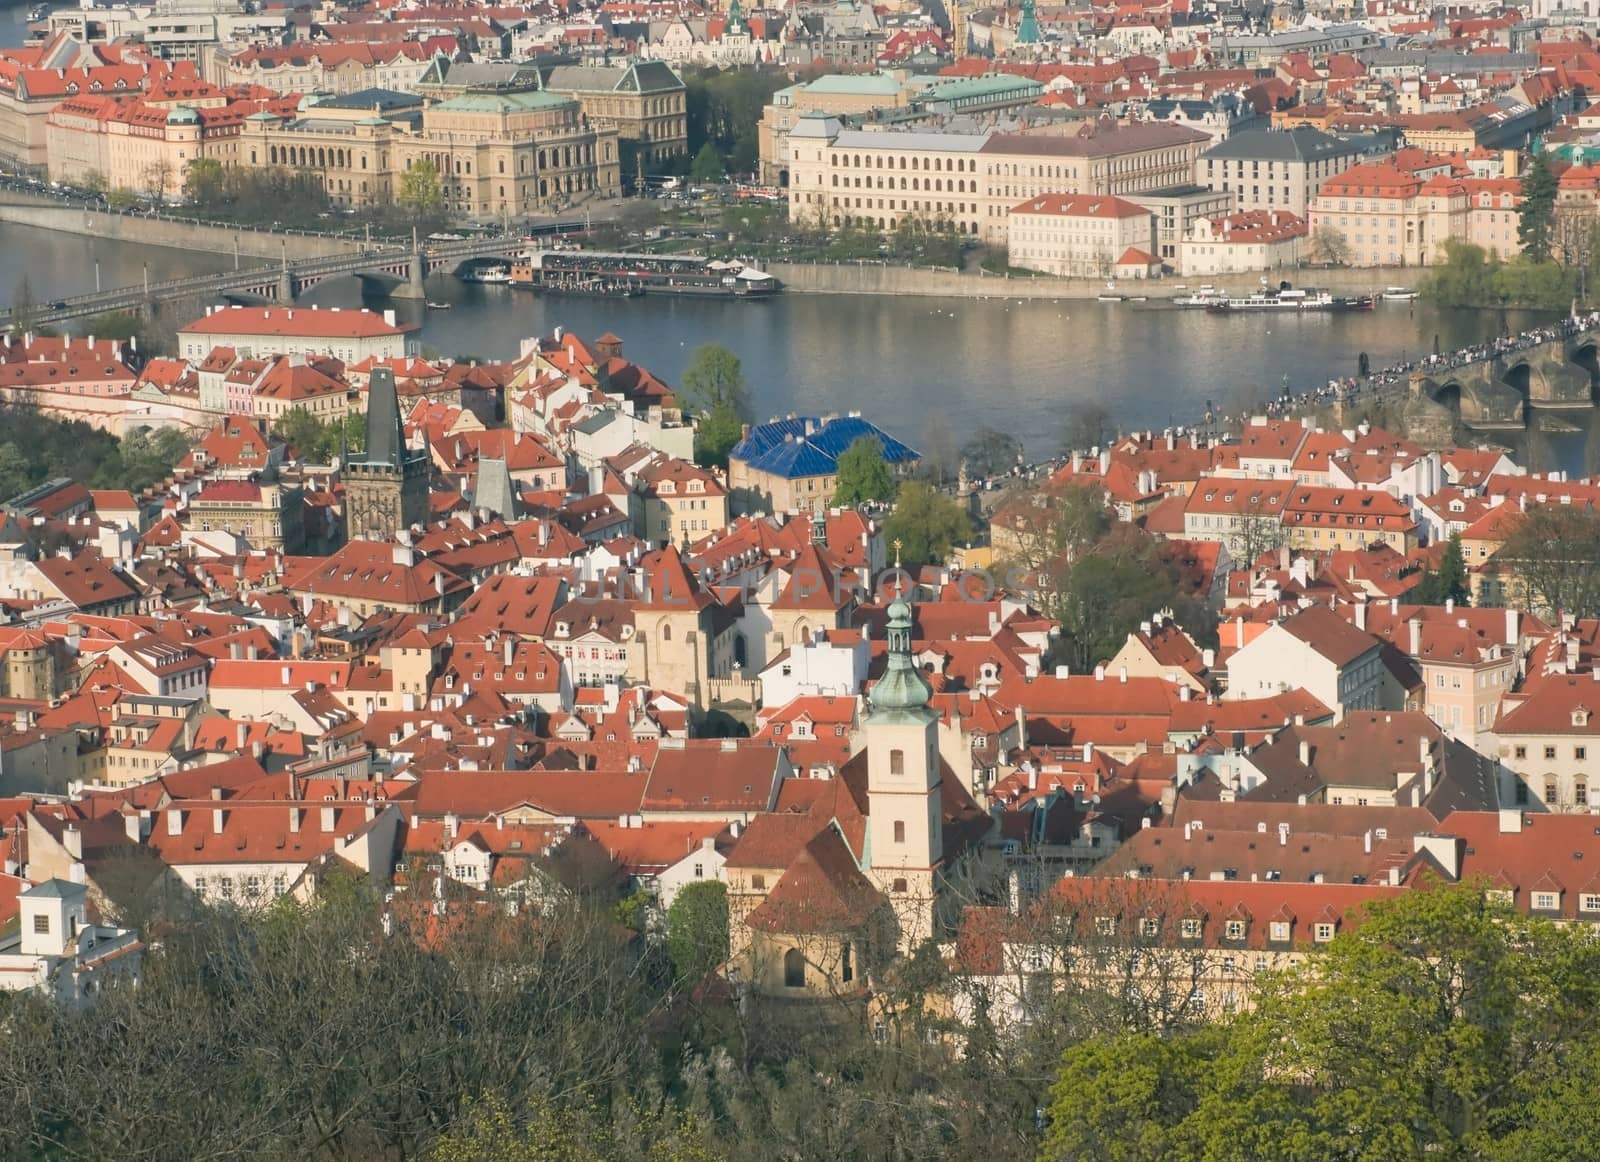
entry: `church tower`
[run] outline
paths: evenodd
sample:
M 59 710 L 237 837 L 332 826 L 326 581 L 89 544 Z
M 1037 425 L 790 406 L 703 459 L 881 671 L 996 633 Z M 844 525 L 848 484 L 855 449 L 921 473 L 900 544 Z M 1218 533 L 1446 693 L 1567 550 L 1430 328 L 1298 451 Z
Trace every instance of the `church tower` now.
M 392 542 L 397 532 L 428 520 L 429 460 L 427 450 L 414 451 L 407 447 L 392 370 L 386 367 L 373 368 L 369 380 L 364 452 L 343 467 L 347 524 L 350 538 Z
M 1038 44 L 1041 39 L 1040 30 L 1036 18 L 1034 0 L 1022 0 L 1020 18 L 1016 34 L 1016 44 L 1021 45 L 1029 45 Z
M 936 886 L 943 860 L 942 796 L 937 713 L 930 708 L 931 686 L 916 668 L 912 655 L 912 608 L 901 595 L 889 606 L 887 669 L 870 694 L 871 709 L 865 723 L 869 814 L 868 845 L 869 876 L 890 901 L 899 924 L 898 945 L 905 954 L 935 935 Z

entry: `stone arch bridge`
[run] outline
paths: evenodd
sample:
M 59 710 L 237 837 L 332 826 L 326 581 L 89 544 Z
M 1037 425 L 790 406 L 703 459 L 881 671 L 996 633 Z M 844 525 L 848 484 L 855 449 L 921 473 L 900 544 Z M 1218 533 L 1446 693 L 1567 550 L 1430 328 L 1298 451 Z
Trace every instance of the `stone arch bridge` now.
M 1519 432 L 1542 420 L 1557 421 L 1560 414 L 1593 411 L 1600 388 L 1600 330 L 1586 329 L 1460 364 L 1421 368 L 1411 373 L 1405 411 L 1409 428 L 1422 443 L 1450 443 L 1458 427 L 1477 432 Z
M 355 277 L 398 298 L 423 299 L 423 278 L 436 271 L 459 272 L 479 264 L 513 261 L 525 252 L 528 240 L 516 235 L 435 241 L 421 247 L 392 247 L 223 273 L 163 281 L 76 296 L 35 308 L 30 314 L 32 325 L 51 326 L 114 312 L 144 313 L 160 301 L 210 299 L 252 304 L 293 302 L 300 293 L 332 278 Z M 13 323 L 14 309 L 0 309 L 0 330 Z M 541 227 L 541 232 L 559 231 L 560 225 Z

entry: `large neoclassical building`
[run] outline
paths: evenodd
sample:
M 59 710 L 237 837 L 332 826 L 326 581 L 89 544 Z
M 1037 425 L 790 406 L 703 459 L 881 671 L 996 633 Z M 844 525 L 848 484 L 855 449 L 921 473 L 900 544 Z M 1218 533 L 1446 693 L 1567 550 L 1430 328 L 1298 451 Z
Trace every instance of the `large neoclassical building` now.
M 614 197 L 620 192 L 617 131 L 593 127 L 576 100 L 542 91 L 466 94 L 426 104 L 418 97 L 381 90 L 368 90 L 328 99 L 308 98 L 292 116 L 265 110 L 246 118 L 239 142 L 239 165 L 284 168 L 320 174 L 331 199 L 342 205 L 365 206 L 390 202 L 401 193 L 406 172 L 425 160 L 436 167 L 445 206 L 453 213 L 488 217 L 553 209 L 590 197 Z

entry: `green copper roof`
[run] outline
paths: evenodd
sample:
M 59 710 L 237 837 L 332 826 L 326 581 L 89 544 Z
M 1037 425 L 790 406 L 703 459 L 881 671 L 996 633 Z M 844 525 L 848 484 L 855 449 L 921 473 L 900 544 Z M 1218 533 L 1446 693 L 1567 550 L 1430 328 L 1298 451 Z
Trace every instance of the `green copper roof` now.
M 889 607 L 887 640 L 888 648 L 887 667 L 884 675 L 873 687 L 870 694 L 872 721 L 921 720 L 930 713 L 927 708 L 932 694 L 931 686 L 916 667 L 911 652 L 912 612 L 909 603 L 898 597 Z
M 820 77 L 802 86 L 808 93 L 848 95 L 877 95 L 892 96 L 901 90 L 901 82 L 893 76 L 882 73 L 860 75 L 834 74 Z

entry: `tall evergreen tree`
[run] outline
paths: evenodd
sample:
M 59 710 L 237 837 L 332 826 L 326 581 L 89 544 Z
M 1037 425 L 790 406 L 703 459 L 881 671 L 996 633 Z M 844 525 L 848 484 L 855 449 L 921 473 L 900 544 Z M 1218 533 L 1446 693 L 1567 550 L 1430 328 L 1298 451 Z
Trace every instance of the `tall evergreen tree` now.
M 1557 179 L 1545 154 L 1537 152 L 1522 178 L 1522 203 L 1519 209 L 1519 223 L 1518 232 L 1524 255 L 1536 262 L 1546 262 L 1551 258 L 1554 224 L 1554 210 L 1557 192 Z

